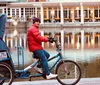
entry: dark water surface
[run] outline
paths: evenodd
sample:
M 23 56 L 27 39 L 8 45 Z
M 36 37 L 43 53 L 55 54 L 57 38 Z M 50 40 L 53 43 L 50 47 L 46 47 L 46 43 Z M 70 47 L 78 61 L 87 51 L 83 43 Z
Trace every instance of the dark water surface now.
M 82 77 L 85 78 L 100 77 L 100 50 L 98 49 L 90 49 L 86 50 L 68 50 L 62 51 L 63 57 L 64 59 L 73 60 L 77 62 L 80 66 L 82 70 Z M 24 57 L 25 61 L 24 59 L 25 65 L 28 64 L 32 63 L 33 61 L 32 57 L 32 53 L 30 52 L 26 49 L 25 51 L 24 49 Z M 17 58 L 17 54 L 15 50 L 11 50 L 12 58 L 15 65 L 17 65 L 18 61 Z M 50 54 L 52 56 L 56 55 L 58 53 L 54 50 L 47 50 Z M 51 61 L 50 60 L 49 65 L 53 65 L 52 64 L 55 60 Z M 20 64 L 22 64 L 22 59 L 20 55 Z

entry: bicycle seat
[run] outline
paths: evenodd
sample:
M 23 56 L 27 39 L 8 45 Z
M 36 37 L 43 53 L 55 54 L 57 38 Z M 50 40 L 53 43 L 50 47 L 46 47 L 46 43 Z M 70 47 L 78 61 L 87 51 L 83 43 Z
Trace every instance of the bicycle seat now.
M 33 53 L 32 57 L 38 59 L 39 59 L 39 56 L 35 53 Z

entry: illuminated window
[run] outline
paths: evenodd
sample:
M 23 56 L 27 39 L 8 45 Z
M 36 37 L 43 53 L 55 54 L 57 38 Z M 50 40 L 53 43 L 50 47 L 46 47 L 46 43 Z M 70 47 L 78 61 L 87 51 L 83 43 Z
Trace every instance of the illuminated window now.
M 35 2 L 39 2 L 39 0 L 35 0 Z
M 95 17 L 98 17 L 98 9 L 95 9 Z

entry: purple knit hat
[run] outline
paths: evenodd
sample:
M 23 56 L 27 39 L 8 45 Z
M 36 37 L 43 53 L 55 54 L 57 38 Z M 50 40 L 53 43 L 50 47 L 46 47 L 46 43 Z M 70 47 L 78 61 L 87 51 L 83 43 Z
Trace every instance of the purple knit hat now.
M 40 22 L 40 19 L 35 17 L 32 18 L 33 24 L 36 22 Z

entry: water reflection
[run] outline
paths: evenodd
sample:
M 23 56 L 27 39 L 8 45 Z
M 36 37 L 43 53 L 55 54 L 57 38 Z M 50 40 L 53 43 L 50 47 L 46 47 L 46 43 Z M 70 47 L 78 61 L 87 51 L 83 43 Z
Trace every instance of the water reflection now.
M 62 51 L 63 55 L 63 57 L 64 59 L 73 60 L 77 62 L 77 64 L 78 62 L 82 70 L 82 77 L 100 77 L 100 50 L 98 49 L 94 49 L 82 50 L 78 50 L 74 49 L 76 50 L 72 49 L 74 50 L 66 50 Z M 33 62 L 32 56 L 32 52 L 31 54 L 27 49 L 24 51 L 25 60 L 25 64 L 28 64 Z M 17 54 L 15 50 L 13 50 L 11 51 L 12 57 L 12 58 L 14 62 L 15 66 L 18 62 L 17 59 Z M 49 52 L 51 56 L 56 55 L 57 52 L 54 50 L 52 50 L 48 49 L 47 51 Z M 50 60 L 49 65 L 53 65 L 51 64 L 55 61 L 51 61 Z M 20 65 L 22 62 L 22 58 L 20 58 Z

